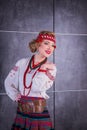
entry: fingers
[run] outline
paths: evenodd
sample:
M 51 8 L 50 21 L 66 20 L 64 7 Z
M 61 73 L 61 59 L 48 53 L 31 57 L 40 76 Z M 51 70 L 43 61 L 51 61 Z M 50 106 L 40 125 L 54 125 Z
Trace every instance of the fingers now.
M 16 102 L 20 100 L 21 96 L 21 94 L 18 94 L 16 98 L 15 99 Z
M 41 69 L 46 69 L 53 70 L 55 65 L 56 64 L 50 63 L 45 63 L 47 64 L 43 64 L 41 67 Z
M 48 63 L 47 68 L 48 69 L 53 70 L 55 65 L 56 64 L 50 63 Z

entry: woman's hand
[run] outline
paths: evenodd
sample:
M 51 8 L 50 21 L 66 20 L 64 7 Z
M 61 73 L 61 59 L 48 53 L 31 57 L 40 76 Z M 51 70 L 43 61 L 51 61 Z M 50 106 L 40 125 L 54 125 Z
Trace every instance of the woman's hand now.
M 46 63 L 42 65 L 41 68 L 42 69 L 53 70 L 55 66 L 55 64 L 51 63 Z
M 18 93 L 16 98 L 15 99 L 16 102 L 20 100 L 21 96 L 21 95 L 22 94 Z

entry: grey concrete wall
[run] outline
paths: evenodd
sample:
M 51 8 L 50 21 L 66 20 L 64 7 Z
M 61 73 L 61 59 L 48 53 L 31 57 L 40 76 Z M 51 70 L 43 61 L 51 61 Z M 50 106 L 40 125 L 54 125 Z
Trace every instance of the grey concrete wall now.
M 4 87 L 4 80 L 10 70 L 19 59 L 25 57 L 30 56 L 31 54 L 28 49 L 28 42 L 37 35 L 39 31 L 46 30 L 55 31 L 56 35 L 57 43 L 57 48 L 54 54 L 50 59 L 56 63 L 57 67 L 57 76 L 53 88 L 48 91 L 50 98 L 48 101 L 48 108 L 50 112 L 53 123 L 54 121 L 55 130 L 87 130 L 87 12 L 87 0 L 24 0 L 0 0 L 0 130 L 10 130 L 12 124 L 16 113 L 16 108 L 17 104 L 12 101 L 8 97 L 5 92 Z

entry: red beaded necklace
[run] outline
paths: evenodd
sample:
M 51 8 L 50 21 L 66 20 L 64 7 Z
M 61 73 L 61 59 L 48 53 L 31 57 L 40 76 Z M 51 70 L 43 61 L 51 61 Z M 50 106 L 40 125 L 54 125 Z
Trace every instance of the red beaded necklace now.
M 30 60 L 28 65 L 24 73 L 23 79 L 24 89 L 24 93 L 23 94 L 25 95 L 25 90 L 28 89 L 29 89 L 28 93 L 26 95 L 27 97 L 29 95 L 31 88 L 32 84 L 32 80 L 29 86 L 26 85 L 26 76 L 28 72 L 29 74 L 32 70 L 36 69 L 36 70 L 33 75 L 32 78 L 33 79 L 35 75 L 40 68 L 42 64 L 44 64 L 47 60 L 47 58 L 46 58 L 41 62 L 36 65 L 34 63 L 34 55 L 33 55 Z M 29 71 L 29 69 L 30 69 L 30 70 Z

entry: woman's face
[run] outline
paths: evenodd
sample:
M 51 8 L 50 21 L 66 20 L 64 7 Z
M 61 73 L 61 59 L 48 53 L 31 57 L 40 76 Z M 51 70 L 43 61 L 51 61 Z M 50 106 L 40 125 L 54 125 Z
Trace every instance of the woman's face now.
M 38 49 L 40 55 L 46 57 L 48 57 L 53 53 L 55 45 L 53 44 L 55 43 L 49 40 L 43 40 L 41 44 Z

